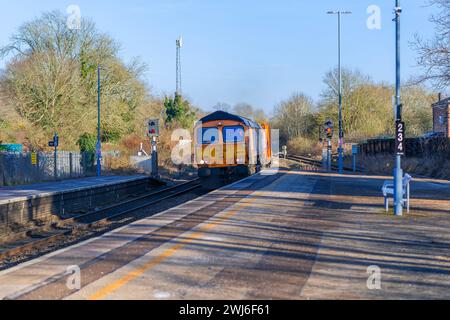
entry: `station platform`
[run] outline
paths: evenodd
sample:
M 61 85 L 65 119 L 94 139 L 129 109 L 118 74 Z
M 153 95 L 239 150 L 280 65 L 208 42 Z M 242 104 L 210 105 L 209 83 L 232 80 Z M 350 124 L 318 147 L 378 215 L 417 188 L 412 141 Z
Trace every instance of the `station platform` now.
M 114 176 L 92 177 L 66 180 L 55 182 L 49 182 L 20 186 L 4 187 L 0 187 L 0 205 L 2 204 L 26 200 L 53 195 L 63 192 L 71 192 L 94 188 L 102 187 L 115 184 L 134 181 L 147 178 L 149 176 L 137 175 L 132 176 Z
M 0 272 L 0 299 L 87 299 L 91 300 L 230 299 L 450 299 L 450 181 L 416 180 L 412 186 L 413 197 L 411 214 L 400 217 L 385 214 L 381 189 L 385 177 L 361 176 L 341 176 L 330 174 L 282 170 L 268 175 L 260 174 L 213 192 L 147 219 L 138 221 L 104 235 L 64 249 Z M 373 288 L 369 284 L 374 266 L 380 269 L 380 288 Z M 73 288 L 78 278 L 82 288 Z
M 38 224 L 47 223 L 79 213 L 84 213 L 109 204 L 146 191 L 152 186 L 160 183 L 148 176 L 140 175 L 132 176 L 113 176 L 95 177 L 35 184 L 23 186 L 5 187 L 0 188 L 0 243 L 7 241 L 18 233 L 28 231 Z

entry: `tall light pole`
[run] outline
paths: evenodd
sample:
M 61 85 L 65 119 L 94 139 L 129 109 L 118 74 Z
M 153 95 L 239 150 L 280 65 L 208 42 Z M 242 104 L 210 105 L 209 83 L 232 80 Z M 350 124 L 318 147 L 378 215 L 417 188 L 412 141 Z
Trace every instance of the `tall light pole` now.
M 395 119 L 396 123 L 402 120 L 401 94 L 400 90 L 401 86 L 400 63 L 400 17 L 402 10 L 400 6 L 400 1 L 396 0 L 395 14 L 396 36 L 396 91 L 395 102 L 396 106 Z M 397 154 L 396 157 L 396 167 L 394 171 L 394 214 L 397 216 L 402 216 L 403 212 L 403 171 L 401 165 L 401 155 Z
M 341 58 L 341 16 L 344 14 L 350 14 L 353 12 L 347 11 L 330 11 L 326 14 L 336 14 L 338 17 L 338 71 L 339 93 L 339 146 L 338 150 L 339 156 L 338 165 L 340 174 L 343 174 L 343 170 L 344 142 L 343 121 L 342 90 L 342 81 Z
M 97 176 L 100 177 L 101 175 L 101 160 L 102 156 L 101 145 L 101 80 L 100 75 L 101 77 L 101 70 L 99 65 L 98 68 L 98 98 L 97 104 L 98 110 L 98 118 L 97 139 L 96 151 L 97 155 Z
M 176 40 L 176 94 L 180 96 L 182 93 L 182 82 L 181 63 L 181 49 L 183 46 L 183 39 L 181 36 L 180 38 Z

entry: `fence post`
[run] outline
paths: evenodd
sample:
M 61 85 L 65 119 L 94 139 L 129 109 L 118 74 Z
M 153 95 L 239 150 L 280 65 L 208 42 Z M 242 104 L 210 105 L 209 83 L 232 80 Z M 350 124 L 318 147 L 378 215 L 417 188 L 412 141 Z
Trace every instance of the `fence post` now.
M 57 161 L 58 157 L 57 153 L 57 149 L 55 146 L 54 151 L 54 180 L 56 181 L 58 178 L 58 170 Z
M 82 171 L 81 175 L 85 176 L 87 172 L 87 167 L 86 154 L 87 153 L 83 152 L 81 154 L 82 168 L 81 172 Z
M 3 155 L 0 152 L 0 186 L 4 186 L 5 182 L 4 184 L 4 173 L 5 171 L 3 163 L 4 159 Z
M 73 176 L 73 155 L 71 151 L 69 154 L 69 173 L 71 179 Z
M 36 152 L 36 158 L 35 173 L 35 177 L 36 181 L 40 181 L 41 180 L 40 173 L 40 153 L 38 152 Z

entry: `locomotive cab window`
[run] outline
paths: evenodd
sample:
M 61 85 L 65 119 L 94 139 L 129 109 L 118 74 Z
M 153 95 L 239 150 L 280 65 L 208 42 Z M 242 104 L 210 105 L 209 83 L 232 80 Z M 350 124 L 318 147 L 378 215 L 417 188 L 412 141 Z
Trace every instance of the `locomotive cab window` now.
M 219 130 L 216 128 L 200 128 L 198 134 L 198 139 L 199 144 L 217 144 L 219 141 Z
M 243 127 L 241 126 L 227 126 L 229 127 L 224 127 L 223 130 L 224 143 L 241 143 L 245 141 L 245 131 Z

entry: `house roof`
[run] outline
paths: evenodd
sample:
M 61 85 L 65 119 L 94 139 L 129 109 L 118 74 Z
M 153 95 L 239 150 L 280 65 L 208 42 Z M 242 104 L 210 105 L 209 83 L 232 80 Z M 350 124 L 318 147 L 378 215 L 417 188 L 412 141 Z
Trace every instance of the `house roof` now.
M 433 104 L 432 105 L 433 109 L 435 107 L 448 107 L 450 104 L 450 97 L 449 97 L 445 99 L 443 99 Z
M 250 127 L 260 129 L 261 127 L 258 123 L 247 118 L 222 111 L 217 111 L 199 120 L 199 123 L 203 123 L 207 122 L 225 120 L 229 120 L 234 121 L 241 122 L 245 125 Z

